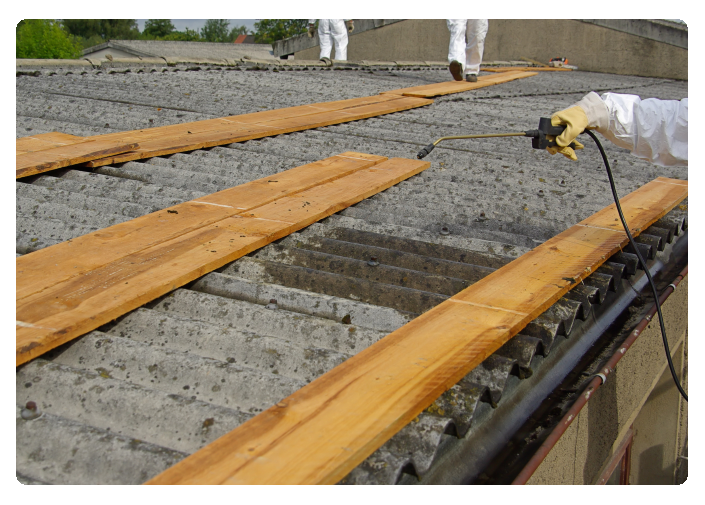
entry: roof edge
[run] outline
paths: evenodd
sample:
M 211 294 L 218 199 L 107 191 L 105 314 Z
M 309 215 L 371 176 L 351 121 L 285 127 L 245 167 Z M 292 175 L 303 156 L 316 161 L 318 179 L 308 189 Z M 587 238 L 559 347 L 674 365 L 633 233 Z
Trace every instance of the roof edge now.
M 606 19 L 600 20 L 580 19 L 579 21 L 630 34 L 682 48 L 688 50 L 688 30 L 687 25 L 680 26 L 676 23 L 663 20 L 627 19 Z

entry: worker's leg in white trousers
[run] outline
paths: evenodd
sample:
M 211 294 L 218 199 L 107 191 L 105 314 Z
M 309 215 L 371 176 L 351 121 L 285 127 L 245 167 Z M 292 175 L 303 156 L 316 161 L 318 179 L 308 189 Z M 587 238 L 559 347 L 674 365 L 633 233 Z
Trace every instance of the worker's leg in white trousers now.
M 348 32 L 344 20 L 340 19 L 341 20 L 330 20 L 330 31 L 335 44 L 335 60 L 347 60 Z
M 469 19 L 467 21 L 465 35 L 467 39 L 467 45 L 465 49 L 465 57 L 463 61 L 465 65 L 464 74 L 479 74 L 484 48 L 484 43 L 488 28 L 488 19 L 483 19 L 475 20 Z
M 331 31 L 330 20 L 326 19 L 319 19 L 318 30 L 319 39 L 320 47 L 320 58 L 330 58 L 331 53 L 333 45 L 333 37 Z
M 447 22 L 447 26 L 450 32 L 450 38 L 448 56 L 448 62 L 457 61 L 465 68 L 466 58 L 466 27 L 468 23 L 468 20 L 462 19 L 449 19 Z

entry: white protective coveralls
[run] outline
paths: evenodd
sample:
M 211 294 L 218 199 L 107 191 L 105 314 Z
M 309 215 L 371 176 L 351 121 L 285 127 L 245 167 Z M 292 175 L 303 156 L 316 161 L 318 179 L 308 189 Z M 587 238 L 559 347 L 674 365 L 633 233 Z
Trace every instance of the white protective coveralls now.
M 348 31 L 345 22 L 350 20 L 336 19 L 319 19 L 318 31 L 320 47 L 320 58 L 330 58 L 333 45 L 335 43 L 335 60 L 347 60 Z M 316 19 L 309 19 L 309 24 L 314 24 Z
M 457 61 L 462 64 L 464 75 L 471 74 L 477 75 L 479 73 L 484 47 L 484 42 L 488 29 L 488 19 L 471 20 L 457 19 L 448 19 L 447 24 L 450 34 L 448 62 Z
M 661 100 L 652 98 L 643 100 L 637 95 L 610 93 L 598 94 L 592 91 L 577 103 L 585 112 L 588 119 L 588 126 L 594 127 L 606 138 L 616 145 L 630 150 L 633 155 L 661 166 L 688 166 L 688 97 L 681 100 Z

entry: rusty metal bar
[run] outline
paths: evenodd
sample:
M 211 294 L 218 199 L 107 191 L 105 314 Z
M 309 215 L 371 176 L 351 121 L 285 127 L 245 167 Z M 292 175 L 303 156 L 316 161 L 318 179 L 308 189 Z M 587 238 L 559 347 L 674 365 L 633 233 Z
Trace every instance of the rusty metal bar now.
M 616 365 L 648 325 L 657 311 L 655 302 L 652 307 L 610 359 L 597 375 L 592 379 L 583 392 L 525 466 L 515 478 L 511 484 L 525 484 L 571 424 L 596 390 L 606 381 L 608 376 L 613 372 Z M 664 291 L 658 299 L 662 305 L 688 273 L 688 265 Z

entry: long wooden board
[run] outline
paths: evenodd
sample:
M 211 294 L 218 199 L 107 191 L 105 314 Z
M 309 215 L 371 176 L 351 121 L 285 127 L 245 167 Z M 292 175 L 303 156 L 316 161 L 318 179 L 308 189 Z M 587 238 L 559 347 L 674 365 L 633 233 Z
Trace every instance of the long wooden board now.
M 154 484 L 330 484 L 339 480 L 427 407 L 438 397 L 608 258 L 627 243 L 627 235 L 614 224 L 618 216 L 612 205 L 556 236 L 405 325 L 239 427 L 188 457 L 148 482 Z M 637 234 L 687 197 L 687 182 L 659 177 L 621 200 L 631 230 Z
M 141 221 L 135 229 L 141 232 L 142 242 L 135 246 L 129 232 L 121 235 L 115 245 L 119 251 L 118 257 L 107 262 L 95 256 L 102 252 L 101 241 L 111 236 L 92 235 L 99 240 L 88 249 L 89 266 L 69 256 L 73 247 L 65 246 L 60 251 L 63 262 L 59 273 L 42 289 L 38 289 L 41 271 L 35 270 L 29 276 L 33 282 L 32 288 L 22 291 L 31 293 L 16 302 L 16 365 L 21 364 L 57 346 L 98 327 L 113 319 L 252 251 L 358 202 L 426 169 L 431 163 L 397 158 L 380 162 L 374 158 L 357 158 L 354 163 L 368 165 L 338 178 L 327 177 L 324 182 L 314 185 L 298 182 L 307 188 L 294 191 L 275 186 L 274 191 L 261 179 L 260 186 L 268 202 L 248 209 L 229 207 L 220 202 L 231 201 L 232 196 L 222 192 L 189 203 L 193 213 L 203 210 L 208 213 L 201 226 L 185 226 L 190 230 L 180 234 L 182 226 L 176 214 L 171 224 L 168 210 L 154 217 L 164 222 L 146 226 Z M 163 239 L 152 245 L 148 242 L 150 233 L 161 234 Z M 169 234 L 157 230 L 162 226 L 174 230 L 178 236 L 169 239 Z M 44 262 L 44 270 L 49 276 L 56 265 Z M 81 275 L 73 275 L 73 267 L 83 268 Z M 226 209 L 220 214 L 212 214 L 213 207 Z
M 163 137 L 150 140 L 140 140 L 140 148 L 125 154 L 102 158 L 88 163 L 87 166 L 94 167 L 198 149 L 255 139 L 363 119 L 428 105 L 433 101 L 418 98 L 397 96 L 395 99 L 340 109 L 328 110 L 324 107 L 316 109 L 311 106 L 303 106 L 308 113 L 299 115 L 270 114 L 271 119 L 257 121 L 253 118 L 244 118 L 242 122 L 235 117 L 228 118 L 228 121 L 216 129 L 200 132 L 194 129 L 185 134 L 169 134 Z
M 16 153 L 17 155 L 49 149 L 84 142 L 88 140 L 88 138 L 57 132 L 50 132 L 21 138 L 16 140 Z
M 124 132 L 119 132 L 91 137 L 77 137 L 56 132 L 17 139 L 17 161 L 16 178 L 24 177 L 84 162 L 89 167 L 94 167 L 227 144 L 340 123 L 401 111 L 430 104 L 433 101 L 390 95 L 374 95 L 374 96 L 319 103 L 206 120 Z
M 519 71 L 515 72 L 503 72 L 496 75 L 480 76 L 477 82 L 472 83 L 464 81 L 449 81 L 388 91 L 382 93 L 385 94 L 393 94 L 412 97 L 427 98 L 477 89 L 537 75 L 537 72 L 528 72 Z
M 541 67 L 483 67 L 481 70 L 489 72 L 497 72 L 520 71 L 573 71 L 569 68 L 553 67 L 543 66 Z
M 208 195 L 121 223 L 21 256 L 16 259 L 16 302 L 66 280 L 86 273 L 110 262 L 180 236 L 217 221 L 266 204 L 275 200 L 348 175 L 386 160 L 386 157 L 353 152 L 345 152 L 338 155 L 291 169 L 272 176 L 266 177 Z
M 130 151 L 138 148 L 139 144 L 135 142 L 105 140 L 90 138 L 89 140 L 30 152 L 21 152 L 16 155 L 16 178 L 24 177 L 41 173 L 111 155 Z

